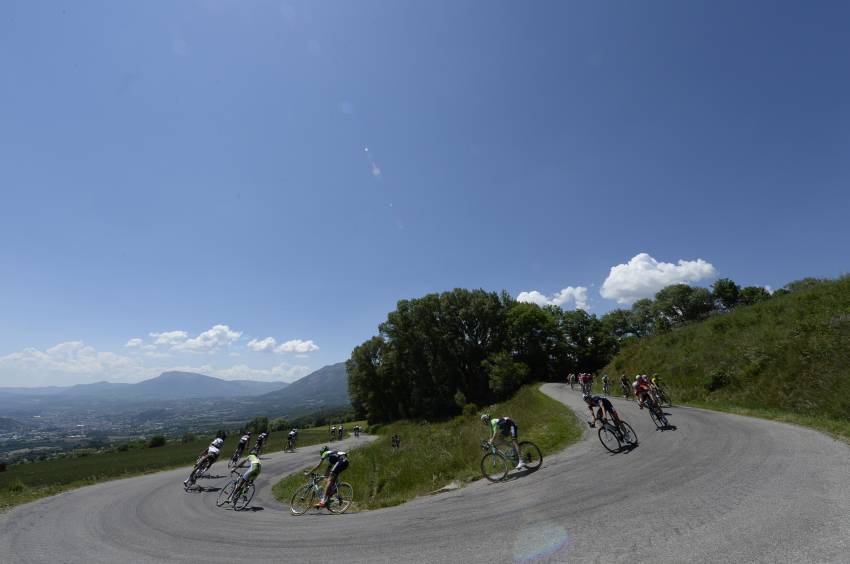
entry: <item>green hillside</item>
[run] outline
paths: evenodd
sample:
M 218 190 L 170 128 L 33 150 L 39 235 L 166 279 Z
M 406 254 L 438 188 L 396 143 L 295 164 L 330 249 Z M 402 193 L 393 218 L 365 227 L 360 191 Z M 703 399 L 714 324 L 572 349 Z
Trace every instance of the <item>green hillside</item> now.
M 768 301 L 712 316 L 708 320 L 665 333 L 638 340 L 623 348 L 602 371 L 612 375 L 644 373 L 661 375 L 665 386 L 671 390 L 675 402 L 754 414 L 804 423 L 850 437 L 850 276 L 823 282 L 807 289 L 776 296 Z

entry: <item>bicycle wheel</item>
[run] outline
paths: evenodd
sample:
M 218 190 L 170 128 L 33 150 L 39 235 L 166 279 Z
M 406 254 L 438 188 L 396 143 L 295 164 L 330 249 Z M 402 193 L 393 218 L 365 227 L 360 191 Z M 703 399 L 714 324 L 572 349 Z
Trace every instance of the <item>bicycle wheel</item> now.
M 220 507 L 227 503 L 230 496 L 236 484 L 236 480 L 232 480 L 220 491 L 216 501 L 216 506 Z
M 209 468 L 210 465 L 206 462 L 202 462 L 200 466 L 196 470 L 194 479 L 197 480 L 203 478 L 205 473 L 206 473 Z
M 649 405 L 648 407 L 651 418 L 654 423 L 658 429 L 662 429 L 667 426 L 666 422 L 666 418 L 661 411 L 661 410 L 654 405 Z
M 486 479 L 492 482 L 497 482 L 502 480 L 506 477 L 509 470 L 508 460 L 502 454 L 498 453 L 488 452 L 482 457 L 480 465 L 482 473 Z
M 616 434 L 607 424 L 602 426 L 601 426 L 598 432 L 598 436 L 600 441 L 607 450 L 612 453 L 616 453 L 620 450 L 621 446 L 620 440 L 618 438 Z
M 353 489 L 351 485 L 344 482 L 339 482 L 336 488 L 336 492 L 328 498 L 327 509 L 334 514 L 343 514 L 350 506 L 353 499 Z
M 529 441 L 523 441 L 518 444 L 520 451 L 520 460 L 525 463 L 525 464 L 529 470 L 537 470 L 542 464 L 543 457 L 539 448 L 533 443 Z
M 253 497 L 255 490 L 253 482 L 251 482 L 243 486 L 237 497 L 233 502 L 234 510 L 239 511 L 245 509 L 248 505 Z
M 623 441 L 624 442 L 632 446 L 638 446 L 638 438 L 634 430 L 627 422 L 621 421 Z
M 664 406 L 671 407 L 672 407 L 672 403 L 670 399 L 668 394 L 664 391 L 660 389 L 659 388 L 658 394 L 660 403 Z
M 290 502 L 290 509 L 293 515 L 299 516 L 304 514 L 312 507 L 315 496 L 315 491 L 313 487 L 308 484 L 297 490 L 293 495 Z

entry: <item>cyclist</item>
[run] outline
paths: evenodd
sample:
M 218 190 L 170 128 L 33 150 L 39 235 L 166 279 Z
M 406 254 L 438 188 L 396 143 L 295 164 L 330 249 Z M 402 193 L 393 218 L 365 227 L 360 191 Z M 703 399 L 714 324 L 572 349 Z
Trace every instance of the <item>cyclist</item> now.
M 327 458 L 328 463 L 328 467 L 325 474 L 326 482 L 322 498 L 314 507 L 323 508 L 327 506 L 327 499 L 332 487 L 337 480 L 341 472 L 348 468 L 349 464 L 346 452 L 332 450 L 326 445 L 320 450 L 320 461 L 314 468 L 306 472 L 305 475 L 309 475 L 319 469 Z
M 490 424 L 491 430 L 491 436 L 488 443 L 493 444 L 496 437 L 497 432 L 500 432 L 502 437 L 510 437 L 512 446 L 520 459 L 516 467 L 517 471 L 526 468 L 526 465 L 519 455 L 520 451 L 518 444 L 518 426 L 510 417 L 490 418 L 490 414 L 481 414 L 481 421 L 486 425 Z
M 568 380 L 572 391 L 574 389 L 574 385 L 576 380 L 575 375 L 571 373 L 571 374 L 568 375 Z
M 344 428 L 341 424 L 338 429 L 338 436 L 339 440 L 342 440 L 344 436 Z
M 241 489 L 243 483 L 245 484 L 252 483 L 261 472 L 261 463 L 258 454 L 257 448 L 255 447 L 249 451 L 249 455 L 238 464 L 235 468 L 242 468 L 248 466 L 250 466 L 248 470 L 240 478 L 240 483 L 238 483 L 231 494 L 230 500 L 232 502 L 233 494 Z
M 646 375 L 637 374 L 633 386 L 635 396 L 639 402 L 639 407 L 643 409 L 647 396 L 653 401 L 656 406 L 660 406 L 658 399 Z
M 596 396 L 586 393 L 582 395 L 585 402 L 586 402 L 591 413 L 592 420 L 588 422 L 590 427 L 594 427 L 597 420 L 601 421 L 604 416 L 610 416 L 614 421 L 617 427 L 622 430 L 621 421 L 617 413 L 609 399 L 600 396 Z M 599 407 L 598 411 L 594 414 L 594 408 Z
M 184 485 L 188 485 L 190 481 L 194 482 L 196 477 L 194 475 L 198 468 L 206 462 L 208 462 L 207 468 L 210 468 L 217 459 L 220 453 L 220 449 L 223 444 L 223 439 L 216 437 L 210 444 L 199 456 L 189 476 L 184 482 Z
M 236 448 L 233 458 L 234 462 L 239 459 L 242 455 L 246 447 L 250 444 L 251 436 L 251 432 L 249 431 L 241 436 Z
M 297 431 L 293 427 L 288 434 L 287 441 L 287 449 L 290 450 L 294 450 L 296 435 L 297 437 Z
M 588 373 L 583 373 L 579 375 L 579 381 L 581 384 L 581 388 L 583 393 L 585 392 L 589 393 L 592 391 L 593 379 L 592 375 Z
M 631 388 L 629 381 L 626 375 L 622 373 L 620 382 L 621 388 L 623 392 L 623 396 L 627 398 L 629 395 L 629 391 Z
M 258 456 L 268 436 L 268 432 L 263 432 L 258 435 L 255 445 L 254 450 L 256 450 Z
M 336 426 L 332 426 L 330 435 L 331 437 L 331 441 L 333 441 L 336 437 Z
M 610 395 L 610 391 L 609 384 L 610 384 L 608 375 L 604 374 L 602 379 L 603 385 L 603 393 L 606 395 Z
M 657 374 L 659 373 L 654 373 L 651 379 L 651 382 L 652 386 L 656 392 L 657 394 L 661 389 L 662 391 L 662 386 L 661 377 Z

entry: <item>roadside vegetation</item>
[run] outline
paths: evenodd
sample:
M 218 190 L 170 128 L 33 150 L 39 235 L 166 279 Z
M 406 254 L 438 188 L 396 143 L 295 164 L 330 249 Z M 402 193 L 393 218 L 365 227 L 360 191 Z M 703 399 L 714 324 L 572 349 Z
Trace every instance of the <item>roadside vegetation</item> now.
M 104 481 L 175 468 L 191 466 L 203 449 L 207 447 L 214 436 L 195 437 L 188 432 L 182 439 L 167 441 L 164 437 L 156 436 L 144 441 L 123 444 L 104 450 L 82 449 L 48 460 L 7 466 L 5 471 L 0 472 L 0 510 L 76 488 Z M 328 426 L 300 429 L 296 448 L 329 442 Z M 234 432 L 227 435 L 221 455 L 214 469 L 224 465 L 235 449 L 240 433 Z M 272 432 L 263 450 L 264 454 L 282 450 L 286 442 L 287 432 Z M 365 421 L 345 422 L 346 437 L 357 423 L 366 428 Z M 251 427 L 266 418 L 256 418 L 245 427 Z
M 350 467 L 342 473 L 342 480 L 353 484 L 356 509 L 372 509 L 396 505 L 437 490 L 453 482 L 463 484 L 481 477 L 479 465 L 483 453 L 480 447 L 481 440 L 489 438 L 489 429 L 480 422 L 478 410 L 466 409 L 464 414 L 439 422 L 398 421 L 373 428 L 378 437 L 376 441 L 349 453 Z M 518 421 L 520 440 L 532 440 L 542 449 L 544 458 L 578 440 L 582 430 L 574 414 L 562 404 L 541 393 L 536 387 L 527 386 L 505 402 L 486 408 L 494 417 L 507 415 Z M 293 492 L 306 481 L 302 471 L 282 479 L 272 489 L 278 501 L 288 505 Z M 391 445 L 391 437 L 396 434 L 400 436 L 400 449 L 396 452 Z
M 746 307 L 736 307 L 726 313 L 713 316 L 702 322 L 664 332 L 627 344 L 602 372 L 606 372 L 616 381 L 623 372 L 631 377 L 638 373 L 660 373 L 666 388 L 672 392 L 673 402 L 802 424 L 850 439 L 850 276 L 830 281 L 808 279 L 791 286 L 791 290 Z

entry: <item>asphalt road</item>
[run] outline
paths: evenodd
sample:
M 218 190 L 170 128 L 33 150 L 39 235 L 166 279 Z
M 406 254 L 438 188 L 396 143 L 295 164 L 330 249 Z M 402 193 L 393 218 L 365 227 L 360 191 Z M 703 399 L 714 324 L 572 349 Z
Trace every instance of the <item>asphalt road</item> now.
M 307 447 L 294 454 L 276 453 L 266 456 L 253 511 L 236 512 L 215 507 L 216 492 L 185 494 L 180 483 L 187 471 L 171 471 L 95 485 L 22 506 L 0 516 L 0 561 L 13 563 L 224 562 L 502 562 L 534 560 L 560 562 L 849 562 L 850 554 L 850 448 L 815 431 L 779 423 L 687 408 L 667 409 L 676 431 L 656 431 L 647 413 L 631 402 L 614 400 L 622 417 L 633 425 L 640 439 L 639 448 L 612 456 L 589 429 L 581 443 L 546 458 L 540 470 L 497 485 L 479 481 L 463 489 L 418 499 L 396 508 L 337 516 L 318 512 L 295 518 L 271 497 L 270 486 L 277 476 L 305 467 L 316 460 L 316 447 Z M 563 385 L 549 384 L 542 389 L 585 416 L 579 395 Z M 206 481 L 210 487 L 224 485 L 224 478 Z M 348 439 L 346 449 L 359 441 Z

